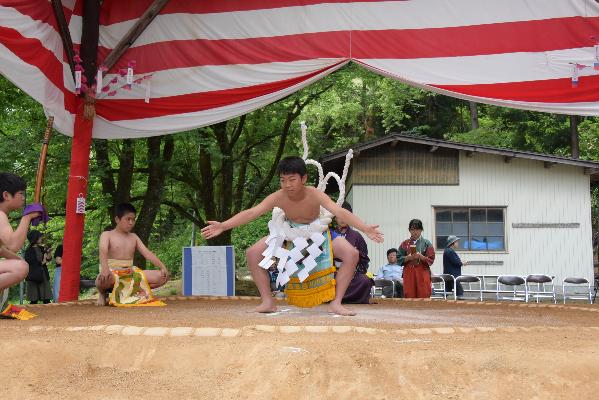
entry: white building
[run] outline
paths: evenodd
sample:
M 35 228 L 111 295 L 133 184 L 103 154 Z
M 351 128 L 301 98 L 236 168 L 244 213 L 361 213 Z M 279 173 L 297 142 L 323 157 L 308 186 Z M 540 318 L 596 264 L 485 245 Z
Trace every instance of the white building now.
M 593 282 L 593 262 L 590 181 L 599 181 L 599 163 L 545 155 L 396 134 L 354 146 L 355 154 L 347 184 L 347 198 L 356 214 L 369 223 L 378 224 L 385 235 L 385 241 L 382 245 L 367 240 L 371 262 L 369 271 L 376 272 L 386 261 L 386 250 L 399 244 L 409 236 L 407 223 L 414 218 L 421 219 L 424 226 L 424 236 L 432 242 L 437 252 L 432 273 L 442 273 L 442 255 L 448 235 L 455 234 L 461 238 L 459 254 L 463 261 L 469 261 L 471 265 L 463 267 L 463 274 L 486 275 L 504 274 L 525 275 L 534 273 L 554 275 L 558 284 L 567 276 L 585 277 Z M 341 172 L 346 151 L 340 151 L 326 156 L 321 160 L 325 170 Z

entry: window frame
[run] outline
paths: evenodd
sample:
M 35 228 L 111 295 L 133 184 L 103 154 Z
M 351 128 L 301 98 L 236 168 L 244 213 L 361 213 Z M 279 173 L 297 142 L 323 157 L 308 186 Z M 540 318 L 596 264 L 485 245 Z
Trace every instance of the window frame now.
M 432 206 L 433 220 L 433 238 L 436 249 L 445 249 L 445 246 L 437 247 L 438 241 L 438 237 L 451 235 L 455 233 L 450 233 L 447 235 L 439 235 L 437 232 L 437 212 L 448 211 L 452 212 L 452 219 L 450 223 L 453 224 L 453 212 L 458 211 L 462 211 L 467 213 L 467 235 L 456 235 L 462 240 L 466 239 L 471 247 L 471 245 L 473 236 L 478 236 L 472 234 L 471 223 L 472 225 L 471 214 L 471 210 L 485 210 L 485 224 L 489 224 L 488 217 L 488 210 L 501 210 L 503 214 L 503 236 L 493 235 L 485 235 L 485 237 L 490 237 L 503 238 L 503 249 L 493 250 L 478 250 L 470 248 L 466 249 L 461 248 L 457 250 L 463 253 L 482 254 L 508 254 L 508 246 L 507 223 L 506 219 L 507 215 L 507 206 Z M 448 221 L 440 221 L 443 222 L 450 222 Z

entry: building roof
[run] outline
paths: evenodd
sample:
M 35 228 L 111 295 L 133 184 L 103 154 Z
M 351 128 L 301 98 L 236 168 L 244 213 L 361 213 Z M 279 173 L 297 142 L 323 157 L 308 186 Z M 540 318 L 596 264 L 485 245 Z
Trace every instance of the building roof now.
M 569 165 L 584 168 L 586 173 L 590 175 L 591 181 L 599 182 L 599 162 L 576 159 L 568 157 L 561 157 L 552 155 L 508 149 L 504 149 L 495 147 L 462 143 L 419 136 L 396 133 L 392 133 L 383 137 L 357 144 L 351 147 L 355 153 L 391 143 L 403 142 L 430 146 L 432 152 L 437 148 L 445 148 L 459 150 L 469 153 L 479 153 L 496 155 L 505 157 L 506 161 L 516 158 L 535 160 L 544 162 L 546 166 L 557 164 Z M 324 165 L 328 164 L 333 168 L 324 168 L 327 169 L 336 169 L 334 165 L 343 160 L 349 148 L 322 156 L 321 161 Z

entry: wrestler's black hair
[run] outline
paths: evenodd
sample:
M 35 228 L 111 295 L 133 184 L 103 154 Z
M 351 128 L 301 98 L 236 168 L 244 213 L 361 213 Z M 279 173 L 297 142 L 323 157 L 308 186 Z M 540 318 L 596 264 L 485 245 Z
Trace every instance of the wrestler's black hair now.
M 115 216 L 120 219 L 126 214 L 129 213 L 137 214 L 135 207 L 132 204 L 128 203 L 119 203 L 115 208 Z
M 4 201 L 2 194 L 5 192 L 9 192 L 13 197 L 17 192 L 26 190 L 26 182 L 20 177 L 14 174 L 6 172 L 2 172 L 0 175 L 0 203 Z
M 278 165 L 277 172 L 279 176 L 282 175 L 298 174 L 301 176 L 307 175 L 307 170 L 306 165 L 304 161 L 301 157 L 293 156 L 289 156 L 291 157 L 286 157 L 281 160 Z
M 409 223 L 409 227 L 408 229 L 414 228 L 416 229 L 423 230 L 423 225 L 421 220 L 417 219 L 412 219 Z
M 396 253 L 397 255 L 398 250 L 395 248 L 391 248 L 387 250 L 387 256 L 392 253 Z

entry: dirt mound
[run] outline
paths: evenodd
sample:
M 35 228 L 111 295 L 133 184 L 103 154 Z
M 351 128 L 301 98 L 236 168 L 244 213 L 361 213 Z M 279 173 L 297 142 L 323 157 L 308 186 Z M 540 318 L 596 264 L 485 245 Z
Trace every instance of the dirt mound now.
M 382 302 L 376 305 L 356 307 L 358 317 L 333 317 L 322 308 L 304 310 L 280 304 L 280 312 L 274 315 L 247 314 L 247 310 L 257 303 L 253 300 L 168 300 L 168 307 L 131 309 L 99 308 L 89 305 L 29 307 L 40 316 L 28 322 L 0 320 L 0 353 L 2 357 L 0 399 L 165 399 L 324 399 L 385 399 L 408 398 L 420 399 L 543 398 L 594 398 L 599 387 L 596 383 L 599 327 L 599 309 L 592 306 L 560 308 L 432 302 Z

